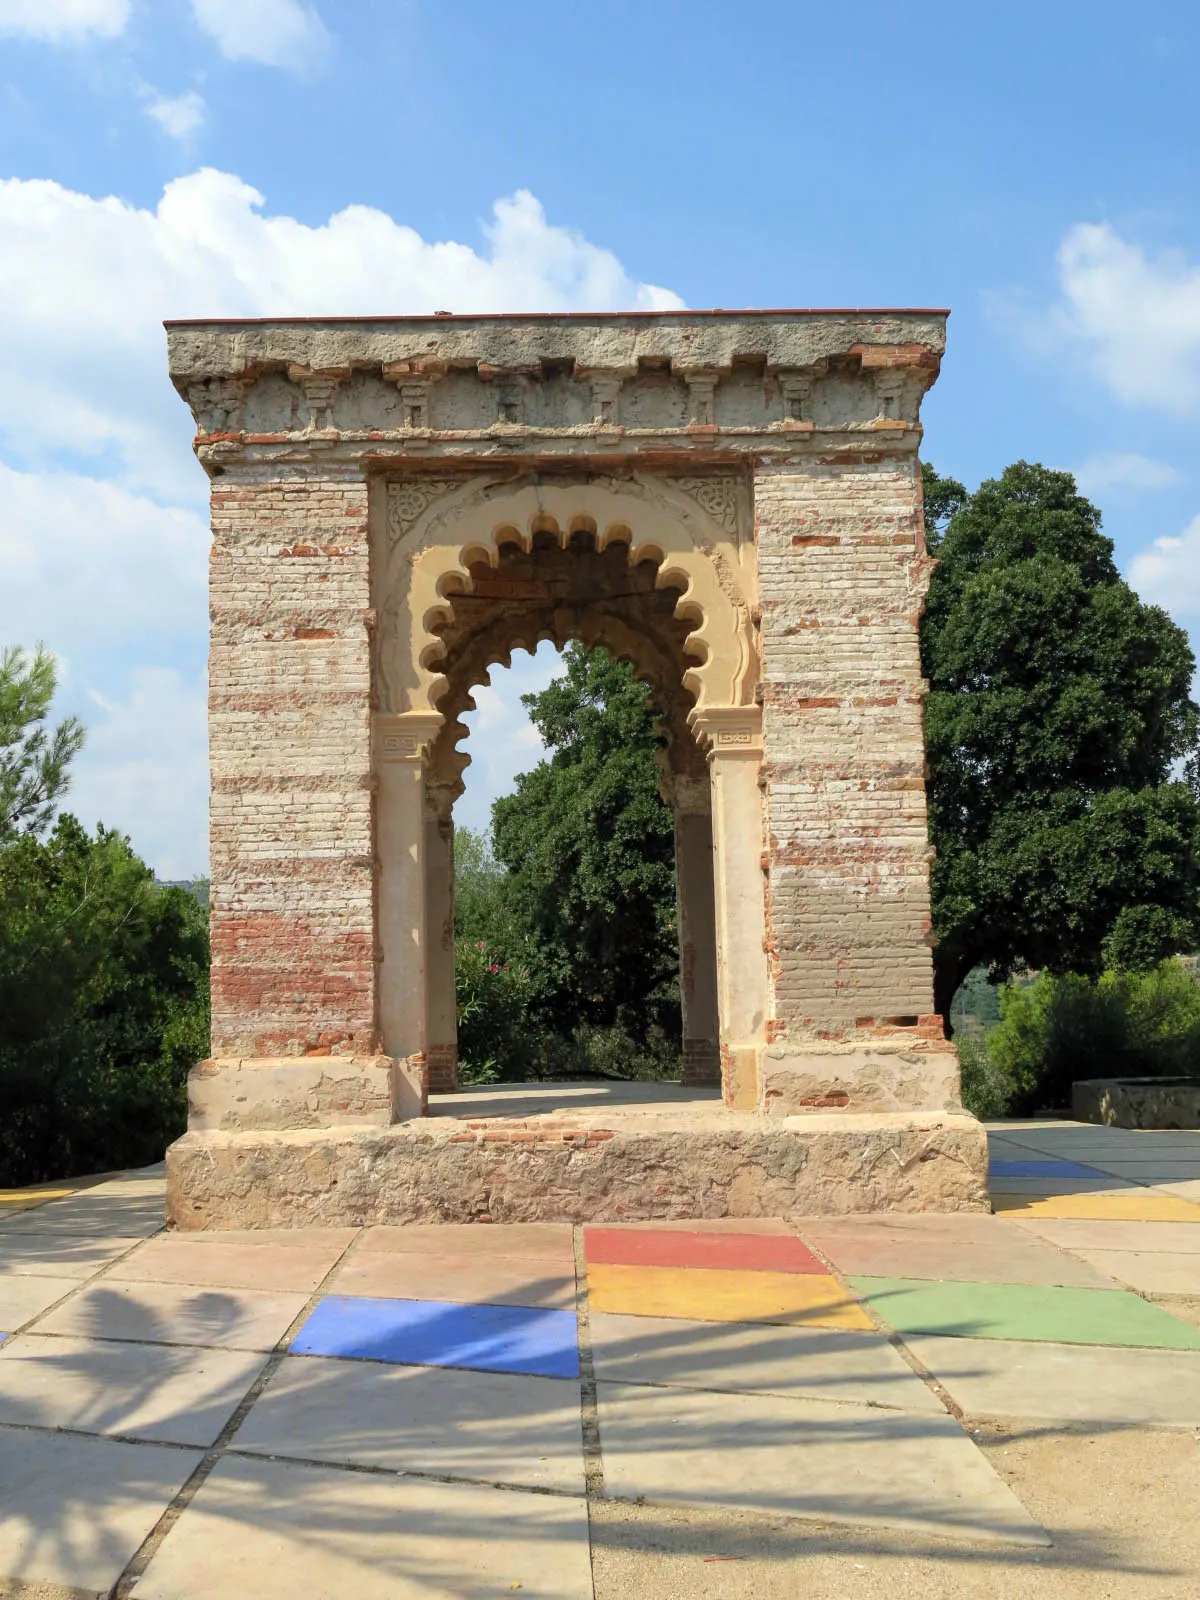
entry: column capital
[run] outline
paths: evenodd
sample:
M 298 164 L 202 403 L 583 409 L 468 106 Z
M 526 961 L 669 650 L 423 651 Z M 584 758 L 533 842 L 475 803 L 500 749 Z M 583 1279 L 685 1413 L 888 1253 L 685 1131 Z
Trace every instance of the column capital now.
M 762 709 L 756 705 L 735 707 L 715 707 L 693 713 L 692 724 L 696 732 L 708 747 L 708 755 L 710 762 L 719 757 L 741 757 L 761 759 L 763 753 L 762 736 Z
M 375 759 L 384 762 L 424 762 L 430 745 L 440 731 L 444 720 L 439 712 L 408 712 L 399 714 L 375 713 L 372 717 L 372 741 Z

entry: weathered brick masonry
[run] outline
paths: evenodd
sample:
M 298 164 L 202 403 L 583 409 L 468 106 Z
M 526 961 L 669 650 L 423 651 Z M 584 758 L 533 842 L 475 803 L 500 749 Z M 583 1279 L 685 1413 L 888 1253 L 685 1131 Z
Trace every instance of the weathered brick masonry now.
M 763 621 L 764 775 L 769 845 L 767 904 L 775 1042 L 820 1051 L 818 1040 L 876 1048 L 872 1072 L 854 1055 L 857 1081 L 842 1080 L 830 1056 L 830 1081 L 808 1084 L 810 1101 L 877 1102 L 880 1064 L 897 1065 L 906 1045 L 954 1063 L 933 1010 L 927 818 L 918 623 L 932 563 L 925 553 L 918 462 L 915 454 L 834 452 L 761 465 L 756 475 L 755 494 Z M 947 1091 L 937 1071 L 928 1103 L 938 1104 Z
M 213 1044 L 191 1076 L 189 1131 L 168 1156 L 171 1213 L 183 1227 L 473 1216 L 649 1217 L 984 1205 L 987 1143 L 960 1105 L 957 1058 L 932 1010 L 930 907 L 918 623 L 929 574 L 920 502 L 919 407 L 943 350 L 945 313 L 878 311 L 413 318 L 170 325 L 171 375 L 197 418 L 197 453 L 212 479 L 211 659 Z M 456 1119 L 449 1099 L 427 1120 L 427 1093 L 456 1083 L 451 803 L 462 788 L 464 713 L 490 665 L 544 639 L 607 644 L 650 684 L 664 718 L 663 792 L 675 815 L 684 1030 L 691 1079 L 720 1075 L 723 1103 L 611 1122 L 584 1117 Z
M 217 1058 L 373 1054 L 376 1048 L 370 736 L 369 559 L 366 486 L 361 471 L 235 467 L 214 482 L 212 494 L 210 709 L 213 990 L 213 1053 Z

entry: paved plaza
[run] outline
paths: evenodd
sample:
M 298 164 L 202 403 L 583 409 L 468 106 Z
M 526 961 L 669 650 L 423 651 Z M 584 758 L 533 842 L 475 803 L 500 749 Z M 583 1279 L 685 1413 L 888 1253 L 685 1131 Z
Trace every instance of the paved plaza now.
M 619 1226 L 477 1225 L 178 1234 L 162 1230 L 163 1182 L 156 1170 L 0 1195 L 0 1545 L 0 1595 L 375 1600 L 516 1595 L 562 1600 L 686 1597 L 1189 1597 L 1200 1586 L 1200 1134 L 1134 1132 L 1039 1120 L 991 1128 L 993 1214 L 925 1214 Z

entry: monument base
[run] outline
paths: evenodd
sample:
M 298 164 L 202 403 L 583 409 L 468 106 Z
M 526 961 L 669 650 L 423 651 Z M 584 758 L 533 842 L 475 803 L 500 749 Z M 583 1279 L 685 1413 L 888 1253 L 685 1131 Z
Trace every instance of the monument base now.
M 513 1086 L 430 1098 L 430 1115 L 396 1125 L 187 1133 L 167 1153 L 168 1218 L 182 1230 L 459 1222 L 609 1222 L 828 1215 L 881 1211 L 987 1211 L 987 1137 L 980 1123 L 966 1112 L 825 1113 L 780 1117 L 726 1110 L 709 1093 L 680 1086 L 640 1085 Z

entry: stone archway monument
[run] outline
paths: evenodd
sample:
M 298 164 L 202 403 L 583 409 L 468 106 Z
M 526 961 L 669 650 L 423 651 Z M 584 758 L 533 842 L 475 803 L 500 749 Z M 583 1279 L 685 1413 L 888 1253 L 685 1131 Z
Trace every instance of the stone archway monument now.
M 945 312 L 783 311 L 192 322 L 168 324 L 171 376 L 197 420 L 196 451 L 212 481 L 210 708 L 213 1054 L 190 1077 L 188 1133 L 168 1152 L 169 1212 L 180 1227 L 483 1219 L 625 1220 L 986 1206 L 986 1138 L 961 1107 L 957 1058 L 934 1014 L 918 623 L 931 565 L 923 540 L 918 411 L 944 350 Z M 451 806 L 462 785 L 462 713 L 489 666 L 545 639 L 607 645 L 650 684 L 663 719 L 663 792 L 675 810 L 687 1084 L 719 1079 L 720 1095 L 686 1087 L 620 1106 L 567 1097 L 556 1105 L 471 1096 L 469 1116 L 445 1093 L 455 1085 Z

